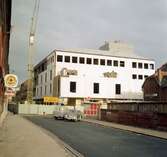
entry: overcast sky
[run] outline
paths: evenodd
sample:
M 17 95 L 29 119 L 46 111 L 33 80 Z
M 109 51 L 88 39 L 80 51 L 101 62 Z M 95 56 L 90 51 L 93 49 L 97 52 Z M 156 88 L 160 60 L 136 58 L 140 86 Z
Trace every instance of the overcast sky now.
M 167 0 L 41 0 L 40 5 L 39 16 L 36 35 L 36 51 L 34 54 L 34 62 L 35 64 L 56 48 L 86 48 L 97 49 L 106 41 L 120 40 L 134 45 L 135 51 L 138 55 L 150 58 L 156 60 L 156 68 L 167 61 Z M 10 69 L 16 73 L 19 77 L 20 82 L 26 80 L 27 74 L 28 38 L 32 13 L 34 2 L 34 0 L 13 0 L 12 13 L 12 26 L 10 53 Z

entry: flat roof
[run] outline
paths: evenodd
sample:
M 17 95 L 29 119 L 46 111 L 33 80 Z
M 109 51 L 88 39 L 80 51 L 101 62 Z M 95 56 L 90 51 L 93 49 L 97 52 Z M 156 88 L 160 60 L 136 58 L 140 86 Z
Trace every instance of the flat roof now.
M 108 56 L 115 57 L 124 58 L 137 59 L 148 60 L 153 61 L 155 60 L 151 59 L 139 56 L 134 53 L 130 53 L 125 51 L 124 52 L 120 51 L 114 52 L 112 51 L 102 50 L 86 49 L 55 49 L 54 51 L 68 52 L 75 53 L 85 54 L 94 55 Z

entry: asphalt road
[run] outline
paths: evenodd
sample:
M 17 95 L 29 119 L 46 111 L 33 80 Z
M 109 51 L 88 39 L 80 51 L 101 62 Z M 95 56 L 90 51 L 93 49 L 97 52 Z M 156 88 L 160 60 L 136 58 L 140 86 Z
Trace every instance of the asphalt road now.
M 82 154 L 87 157 L 167 157 L 167 140 L 165 140 L 148 136 L 133 133 L 126 131 L 121 130 L 88 123 L 84 122 L 71 122 L 59 120 L 55 120 L 51 117 L 33 116 L 27 116 L 26 118 L 38 125 L 48 130 L 57 136 L 66 143 L 76 150 Z

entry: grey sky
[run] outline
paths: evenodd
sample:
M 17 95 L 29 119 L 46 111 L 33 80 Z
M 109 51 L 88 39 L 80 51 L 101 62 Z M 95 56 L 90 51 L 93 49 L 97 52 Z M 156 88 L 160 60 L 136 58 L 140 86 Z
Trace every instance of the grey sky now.
M 97 49 L 106 41 L 120 40 L 134 45 L 135 51 L 138 55 L 154 59 L 156 62 L 156 68 L 167 61 L 167 0 L 41 0 L 40 6 L 39 17 L 37 28 L 36 45 L 36 51 L 34 55 L 35 59 L 34 63 L 36 63 L 46 56 L 51 51 L 56 48 L 88 48 Z M 34 4 L 34 0 L 13 0 L 12 17 L 12 23 L 13 27 L 11 36 L 10 59 L 11 70 L 15 71 L 21 81 L 25 80 L 27 76 L 27 62 L 28 38 L 30 27 L 30 21 Z

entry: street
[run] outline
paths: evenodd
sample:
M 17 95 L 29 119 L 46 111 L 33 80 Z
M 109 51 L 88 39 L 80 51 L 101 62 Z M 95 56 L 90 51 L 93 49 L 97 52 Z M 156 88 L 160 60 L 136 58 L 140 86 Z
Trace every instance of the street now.
M 46 129 L 54 134 L 66 143 L 76 150 L 82 154 L 87 157 L 129 157 L 165 157 L 167 153 L 167 140 L 165 140 L 148 136 L 133 133 L 126 131 L 121 130 L 102 126 L 88 123 L 84 122 L 71 122 L 59 120 L 54 120 L 54 117 L 32 116 L 26 116 L 26 118 L 42 128 Z

